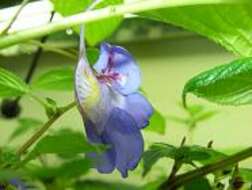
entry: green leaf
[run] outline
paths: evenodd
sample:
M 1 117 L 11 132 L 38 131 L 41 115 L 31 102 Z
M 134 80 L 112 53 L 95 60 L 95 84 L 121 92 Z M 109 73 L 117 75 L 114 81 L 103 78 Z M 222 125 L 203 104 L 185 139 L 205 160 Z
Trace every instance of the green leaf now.
M 159 176 L 157 180 L 150 182 L 149 182 L 139 189 L 140 190 L 156 190 L 161 186 L 163 182 L 167 180 L 167 177 Z
M 93 0 L 51 0 L 52 4 L 53 2 L 54 8 L 55 10 L 60 13 L 64 16 L 66 16 L 70 15 L 84 11 L 87 7 L 92 1 Z
M 142 176 L 146 176 L 153 166 L 159 159 L 164 158 L 169 158 L 178 161 L 182 163 L 189 164 L 191 165 L 195 161 L 202 163 L 203 162 L 207 163 L 207 160 L 213 160 L 215 155 L 212 152 L 212 150 L 207 148 L 195 145 L 189 146 L 176 147 L 168 144 L 161 143 L 157 143 L 150 146 L 150 147 L 143 155 L 143 164 L 144 170 Z
M 117 17 L 110 18 L 108 19 L 104 19 L 100 21 L 93 23 L 87 24 L 85 29 L 86 37 L 88 43 L 93 46 L 95 45 L 106 38 L 111 35 L 120 24 L 122 20 L 122 19 L 121 15 Z M 92 1 L 90 0 L 50 0 L 53 2 L 55 10 L 60 13 L 64 16 L 67 16 L 82 12 L 83 12 Z M 96 8 L 102 8 L 111 5 L 119 4 L 123 3 L 123 0 L 104 0 L 97 4 Z M 75 31 L 79 31 L 79 28 L 75 28 Z
M 93 65 L 97 62 L 98 58 L 99 58 L 100 52 L 97 48 L 87 48 L 87 58 L 90 64 Z
M 5 166 L 11 166 L 17 163 L 17 161 L 18 163 L 20 159 L 19 155 L 18 157 L 14 150 L 4 147 L 5 148 L 1 148 L 0 151 L 0 166 L 4 165 Z
M 1 169 L 0 172 L 0 182 L 3 181 L 9 180 L 15 178 L 19 177 L 23 177 L 24 176 L 23 173 L 17 171 L 12 169 Z
M 37 128 L 43 124 L 42 121 L 36 119 L 30 118 L 20 118 L 22 119 L 18 119 L 18 126 L 12 133 L 9 138 L 9 141 L 11 141 L 15 139 L 20 136 L 24 135 L 25 133 L 29 131 Z
M 30 175 L 30 176 L 35 177 L 41 179 L 60 178 L 67 178 L 68 181 L 71 178 L 76 178 L 81 176 L 87 173 L 91 167 L 92 166 L 91 161 L 87 159 L 82 158 L 80 159 L 72 160 L 64 163 L 59 166 L 55 167 L 38 167 L 32 168 L 27 171 Z
M 165 144 L 152 144 L 149 149 L 145 152 L 144 151 L 143 158 L 143 169 L 144 167 L 143 174 L 141 175 L 145 176 L 149 173 L 154 164 L 160 159 L 165 157 L 169 157 L 174 159 L 176 154 L 176 147 L 171 145 Z
M 199 161 L 206 160 L 210 158 L 210 153 L 209 155 L 208 150 L 207 148 L 196 145 L 191 145 L 193 146 L 184 146 L 177 148 L 177 149 L 175 157 L 176 160 L 180 160 L 181 162 L 190 164 L 194 161 Z
M 47 97 L 46 100 L 47 102 L 45 107 L 46 113 L 48 117 L 49 118 L 50 118 L 56 114 L 57 114 L 59 110 L 57 105 L 56 101 L 52 99 Z
M 23 95 L 29 92 L 29 88 L 22 79 L 17 76 L 14 74 L 2 68 L 0 68 L 0 97 L 14 97 Z
M 129 184 L 123 183 L 109 182 L 94 180 L 82 180 L 84 181 L 79 181 L 75 184 L 74 189 L 77 190 L 141 190 L 137 187 Z
M 202 177 L 199 178 L 194 180 L 184 185 L 184 190 L 197 190 L 195 189 L 202 190 L 212 190 L 211 186 L 209 182 L 206 178 Z
M 93 151 L 98 151 L 99 147 L 99 146 L 90 145 L 85 139 L 85 138 L 82 133 L 76 132 L 69 130 L 63 130 L 53 135 L 48 135 L 40 140 L 29 154 L 25 160 L 26 161 L 32 160 L 40 155 L 47 154 L 67 154 L 76 155 L 76 154 L 88 152 Z
M 166 120 L 165 118 L 159 111 L 155 110 L 153 115 L 150 119 L 150 123 L 146 128 L 146 130 L 158 133 L 163 135 L 164 133 L 165 135 L 166 124 Z
M 109 36 L 118 28 L 123 18 L 122 16 L 117 16 L 119 17 L 108 18 L 110 19 L 104 19 L 100 21 L 93 23 L 87 24 L 86 31 L 86 38 L 88 43 L 93 46 L 95 45 Z M 123 0 L 104 0 L 95 7 L 97 8 L 103 8 L 110 5 L 114 5 L 123 3 Z
M 199 160 L 198 162 L 199 162 L 203 165 L 205 165 L 213 163 L 223 159 L 227 157 L 227 155 L 221 152 L 214 150 L 210 148 L 206 148 L 205 150 L 206 150 L 209 156 L 207 159 L 203 160 Z
M 252 26 L 252 13 L 251 15 L 252 3 L 244 4 L 243 3 L 248 1 L 235 0 L 231 2 L 241 3 L 239 4 L 233 4 L 199 5 L 179 7 L 170 8 L 151 11 L 146 12 L 140 15 L 159 21 L 175 25 L 197 33 L 206 37 L 220 44 L 226 48 L 226 49 L 231 51 L 238 55 L 245 56 L 252 56 L 252 38 L 251 34 Z
M 250 182 L 251 184 L 252 180 L 252 169 L 246 168 L 240 168 L 239 171 L 239 173 L 244 181 L 245 182 Z
M 232 62 L 232 63 L 216 67 L 212 69 L 202 73 L 194 77 L 188 81 L 185 85 L 183 92 L 183 100 L 186 104 L 186 94 L 190 93 L 213 102 L 226 105 L 237 105 L 252 104 L 252 82 L 251 78 L 252 70 L 252 58 L 244 58 Z
M 71 67 L 66 67 L 68 68 L 63 68 L 52 70 L 41 75 L 41 77 L 40 75 L 36 81 L 32 83 L 32 87 L 35 89 L 52 90 L 65 91 L 71 91 L 73 90 L 74 78 L 74 69 Z

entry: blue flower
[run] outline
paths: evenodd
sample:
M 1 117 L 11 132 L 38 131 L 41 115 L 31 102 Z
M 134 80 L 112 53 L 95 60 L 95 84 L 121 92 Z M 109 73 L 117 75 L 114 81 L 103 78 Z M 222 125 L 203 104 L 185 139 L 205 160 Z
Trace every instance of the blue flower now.
M 79 109 L 83 118 L 88 139 L 92 143 L 96 143 L 108 145 L 108 149 L 104 154 L 92 153 L 88 156 L 95 160 L 95 166 L 100 173 L 111 173 L 116 167 L 121 173 L 122 177 L 128 177 L 128 170 L 134 170 L 140 159 L 144 149 L 144 144 L 142 135 L 140 130 L 148 125 L 149 119 L 153 113 L 153 108 L 147 100 L 138 90 L 141 83 L 141 76 L 139 68 L 131 54 L 128 51 L 121 47 L 103 43 L 100 49 L 101 54 L 96 64 L 91 69 L 85 56 L 81 57 L 76 68 L 75 79 L 75 86 L 76 98 L 79 105 Z

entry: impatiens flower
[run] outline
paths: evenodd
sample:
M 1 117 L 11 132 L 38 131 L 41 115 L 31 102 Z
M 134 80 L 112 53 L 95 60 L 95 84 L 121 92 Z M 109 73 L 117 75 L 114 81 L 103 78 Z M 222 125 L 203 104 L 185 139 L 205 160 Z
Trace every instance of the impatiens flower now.
M 88 63 L 86 56 L 82 55 L 76 68 L 75 79 L 75 85 L 76 97 L 85 125 L 86 132 L 88 139 L 91 143 L 96 143 L 108 145 L 108 150 L 102 154 L 92 153 L 88 156 L 95 160 L 95 165 L 98 171 L 102 173 L 111 173 L 116 167 L 124 178 L 128 176 L 128 170 L 133 170 L 137 165 L 143 152 L 144 146 L 143 138 L 140 132 L 142 128 L 146 127 L 153 112 L 153 108 L 143 95 L 138 91 L 141 81 L 140 71 L 138 66 L 132 56 L 128 51 L 121 47 L 103 43 L 100 49 L 101 54 L 96 64 L 91 68 Z

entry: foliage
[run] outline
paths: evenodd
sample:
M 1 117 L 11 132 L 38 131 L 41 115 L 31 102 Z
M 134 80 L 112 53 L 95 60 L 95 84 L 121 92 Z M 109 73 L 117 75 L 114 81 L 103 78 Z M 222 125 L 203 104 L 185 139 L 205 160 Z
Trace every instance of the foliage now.
M 94 45 L 101 41 L 113 33 L 114 31 L 119 25 L 122 20 L 121 16 L 112 18 L 108 19 L 105 19 L 98 22 L 94 23 L 87 24 L 86 29 L 86 38 L 88 43 L 93 46 Z M 64 16 L 67 16 L 72 15 L 76 13 L 83 12 L 88 6 L 92 1 L 90 0 L 60 0 L 51 0 L 55 6 L 55 10 L 60 13 Z M 99 9 L 110 5 L 114 5 L 123 3 L 123 0 L 103 0 L 97 4 L 95 8 Z M 79 31 L 78 27 L 75 31 Z
M 194 77 L 186 83 L 183 93 L 183 99 L 185 103 L 187 93 L 191 93 L 197 95 L 195 96 L 201 97 L 213 102 L 221 104 L 232 105 L 242 105 L 251 103 L 251 94 L 250 96 L 251 87 L 250 89 L 251 84 L 250 79 L 252 62 L 252 58 L 243 58 L 245 59 L 240 59 L 232 62 L 232 63 L 219 66 L 208 71 L 202 73 Z
M 150 120 L 150 122 L 147 128 L 146 129 L 146 130 L 158 133 L 159 134 L 163 135 L 165 134 L 166 124 L 166 120 L 164 116 L 157 110 L 155 110 L 153 115 Z
M 76 104 L 75 102 L 66 106 L 60 107 L 56 104 L 62 100 L 55 101 L 50 95 L 44 97 L 43 93 L 36 95 L 36 92 L 55 91 L 62 93 L 66 91 L 74 92 L 74 66 L 54 68 L 36 77 L 31 84 L 26 84 L 21 77 L 6 69 L 0 67 L 0 98 L 8 98 L 8 102 L 13 103 L 11 109 L 16 109 L 13 106 L 18 106 L 23 96 L 27 96 L 39 102 L 45 109 L 45 113 L 48 117 L 48 121 L 42 121 L 31 116 L 17 118 L 17 127 L 10 132 L 7 141 L 0 148 L 0 188 L 15 188 L 11 181 L 15 179 L 38 189 L 38 184 L 44 188 L 57 190 L 66 189 L 100 189 L 155 190 L 164 186 L 168 188 L 175 184 L 176 188 L 182 186 L 185 190 L 198 189 L 212 189 L 219 185 L 225 187 L 222 189 L 234 189 L 235 185 L 251 188 L 252 176 L 251 168 L 240 167 L 239 163 L 243 160 L 252 156 L 252 151 L 251 147 L 235 154 L 228 155 L 212 146 L 212 142 L 205 146 L 196 145 L 184 142 L 179 146 L 174 146 L 167 141 L 153 144 L 144 152 L 142 159 L 143 163 L 142 176 L 146 179 L 159 160 L 165 158 L 171 159 L 173 163 L 169 177 L 164 176 L 143 185 L 135 185 L 112 182 L 107 182 L 97 179 L 88 180 L 88 173 L 93 166 L 92 153 L 102 154 L 108 147 L 97 144 L 90 144 L 83 133 L 73 130 L 73 125 L 66 129 L 48 130 L 54 123 Z M 251 104 L 252 100 L 251 90 L 252 58 L 252 38 L 251 34 L 252 26 L 251 1 L 245 0 L 214 0 L 156 1 L 152 0 L 140 1 L 134 0 L 130 3 L 122 0 L 101 0 L 92 9 L 85 11 L 91 4 L 92 0 L 51 0 L 55 12 L 63 16 L 61 20 L 46 24 L 41 27 L 36 27 L 22 31 L 6 33 L 1 33 L 0 44 L 2 55 L 15 55 L 16 50 L 27 51 L 27 41 L 45 35 L 49 38 L 55 32 L 71 28 L 78 34 L 80 24 L 85 24 L 86 40 L 90 46 L 87 50 L 87 58 L 92 65 L 96 62 L 100 54 L 99 50 L 93 47 L 106 40 L 117 30 L 126 17 L 131 19 L 127 13 L 139 18 L 171 24 L 199 34 L 219 44 L 239 57 L 235 60 L 228 64 L 221 65 L 198 74 L 186 82 L 182 95 L 184 115 L 165 114 L 156 109 L 146 130 L 157 133 L 157 135 L 169 135 L 173 133 L 166 134 L 166 120 L 171 120 L 187 127 L 189 132 L 200 126 L 199 123 L 207 121 L 215 116 L 217 112 L 202 105 L 195 105 L 187 104 L 187 95 L 191 94 L 217 104 L 237 106 Z M 72 48 L 60 48 L 43 42 L 44 37 L 38 44 L 45 49 L 49 47 L 56 53 L 78 59 L 76 50 Z M 17 144 L 13 143 L 25 139 L 25 144 Z M 70 39 L 75 41 L 78 39 L 75 33 Z M 28 49 L 32 52 L 37 50 L 33 46 Z M 13 4 L 4 2 L 4 7 Z M 223 185 L 223 179 L 229 182 Z M 64 35 L 64 40 L 70 36 Z M 15 45 L 8 49 L 9 45 Z M 84 157 L 84 153 L 90 156 Z M 42 136 L 45 132 L 49 133 Z M 208 174 L 212 174 L 210 178 Z
M 30 89 L 29 88 L 23 81 L 23 80 L 14 74 L 2 68 L 0 68 L 0 97 L 13 97 L 23 95 L 29 92 Z
M 249 4 L 231 5 L 224 4 L 210 5 L 212 4 L 204 5 L 200 5 L 180 7 L 150 11 L 150 12 L 143 13 L 143 16 L 159 21 L 176 25 L 197 33 L 213 40 L 238 55 L 245 56 L 251 56 L 252 54 L 251 44 L 252 40 L 250 33 L 251 28 L 252 30 L 251 16 L 252 18 L 251 11 L 252 6 L 249 2 Z M 235 12 L 237 14 L 232 14 Z

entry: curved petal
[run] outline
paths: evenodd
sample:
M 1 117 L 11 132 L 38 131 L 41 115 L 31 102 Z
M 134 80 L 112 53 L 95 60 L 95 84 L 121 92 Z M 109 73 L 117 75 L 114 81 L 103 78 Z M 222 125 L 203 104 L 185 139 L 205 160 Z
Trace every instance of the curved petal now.
M 140 159 L 143 152 L 144 146 L 143 138 L 133 118 L 126 112 L 118 108 L 114 108 L 110 117 L 105 127 L 104 134 L 114 149 L 116 154 L 116 167 L 121 173 L 122 177 L 128 177 L 128 170 L 133 170 L 137 165 Z
M 105 43 L 104 42 L 101 46 L 101 54 L 96 64 L 93 66 L 96 71 L 98 74 L 97 78 L 101 80 L 99 81 L 110 83 L 113 88 L 121 93 L 125 95 L 135 92 L 136 92 L 140 85 L 141 81 L 141 76 L 139 68 L 131 54 L 125 49 L 121 47 L 117 46 L 115 46 Z
M 104 153 L 89 153 L 87 156 L 93 160 L 94 160 L 95 166 L 100 173 L 110 173 L 114 170 L 115 166 L 115 152 L 113 148 L 110 148 L 109 150 Z M 94 125 L 91 121 L 87 120 L 85 123 L 85 127 L 87 136 L 90 143 L 99 144 L 109 144 L 108 140 L 103 136 L 101 135 L 100 137 L 97 132 L 96 130 L 95 132 L 96 127 Z
M 111 91 L 106 85 L 102 84 L 100 84 L 98 80 L 96 78 L 92 70 L 89 66 L 87 62 L 84 58 L 81 58 L 76 68 L 75 77 L 75 92 L 80 111 L 83 117 L 87 119 L 87 118 L 93 122 L 97 128 L 96 130 L 101 134 L 103 130 L 105 124 L 109 116 L 109 113 L 111 109 L 110 95 L 110 91 Z
M 149 120 L 153 113 L 153 108 L 146 98 L 142 95 L 139 93 L 134 93 L 127 96 L 126 95 L 124 107 L 121 109 L 123 109 L 129 113 L 134 119 L 137 124 L 138 128 L 142 128 L 146 127 L 149 123 Z

